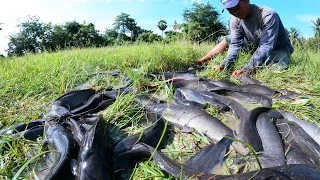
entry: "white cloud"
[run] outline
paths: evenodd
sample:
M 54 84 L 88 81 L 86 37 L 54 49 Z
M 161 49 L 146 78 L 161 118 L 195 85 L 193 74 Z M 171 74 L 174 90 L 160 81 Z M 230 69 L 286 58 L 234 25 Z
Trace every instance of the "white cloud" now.
M 307 14 L 303 15 L 296 15 L 296 18 L 301 21 L 310 22 L 311 24 L 311 21 L 314 21 L 318 18 L 320 18 L 320 15 L 316 15 Z

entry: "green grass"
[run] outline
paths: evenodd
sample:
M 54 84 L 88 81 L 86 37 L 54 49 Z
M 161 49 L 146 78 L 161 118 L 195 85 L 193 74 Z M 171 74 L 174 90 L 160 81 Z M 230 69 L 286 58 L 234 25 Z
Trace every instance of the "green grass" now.
M 178 42 L 169 44 L 158 43 L 152 44 L 140 44 L 128 46 L 119 46 L 102 48 L 78 49 L 53 53 L 44 53 L 36 55 L 31 54 L 23 57 L 15 57 L 8 59 L 0 60 L 0 129 L 4 128 L 19 122 L 28 122 L 32 119 L 43 117 L 49 110 L 51 102 L 63 94 L 73 89 L 78 85 L 87 81 L 90 75 L 100 72 L 107 72 L 117 70 L 121 70 L 130 76 L 134 81 L 134 86 L 137 87 L 138 82 L 151 83 L 158 83 L 162 81 L 151 82 L 143 75 L 147 73 L 165 71 L 174 71 L 182 70 L 193 64 L 194 60 L 204 55 L 212 48 L 213 44 L 194 45 L 188 42 Z M 296 49 L 292 56 L 292 62 L 286 71 L 276 71 L 265 67 L 253 76 L 264 82 L 269 86 L 275 89 L 288 89 L 296 91 L 309 98 L 311 103 L 320 109 L 320 78 L 319 74 L 320 64 L 319 60 L 320 54 L 306 50 Z M 42 152 L 42 142 L 30 142 L 20 138 L 14 138 L 11 143 L 0 144 L 0 179 L 12 179 L 21 167 L 26 166 L 26 170 L 21 173 L 20 179 L 28 178 L 27 172 L 32 172 L 31 168 L 25 164 L 33 157 Z M 102 113 L 105 119 L 113 123 L 119 128 L 128 126 L 125 130 L 128 135 L 140 132 L 150 124 L 145 122 L 145 112 L 141 107 L 133 102 L 134 94 L 128 94 L 119 99 L 111 106 Z M 205 136 L 194 133 L 189 134 L 178 132 L 174 134 L 172 142 L 166 145 L 162 152 L 180 162 L 185 160 L 210 142 Z M 293 103 L 292 101 L 279 101 L 274 103 L 274 108 L 281 108 L 293 112 L 302 119 L 320 124 L 320 115 L 306 104 Z M 132 175 L 132 179 L 175 179 L 161 171 L 154 162 L 151 161 L 147 163 L 142 162 L 137 165 L 136 173 Z M 211 79 L 226 79 L 239 83 L 237 79 L 229 76 L 232 70 L 217 72 L 211 70 L 211 65 L 222 62 L 225 52 L 208 63 L 205 70 L 197 73 Z M 119 84 L 119 79 L 108 77 L 95 79 L 90 85 L 98 91 Z M 161 85 L 156 92 L 163 97 L 169 99 L 173 98 L 171 85 Z M 241 67 L 251 56 L 243 51 L 235 67 Z M 210 107 L 209 112 L 217 117 L 222 118 L 220 111 Z M 2 140 L 7 139 L 10 137 L 1 137 Z

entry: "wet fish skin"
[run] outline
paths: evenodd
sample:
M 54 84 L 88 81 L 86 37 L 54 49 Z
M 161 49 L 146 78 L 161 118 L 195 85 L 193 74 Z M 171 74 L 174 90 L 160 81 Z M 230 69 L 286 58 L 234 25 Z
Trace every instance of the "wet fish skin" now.
M 264 84 L 262 82 L 258 80 L 253 78 L 250 74 L 240 74 L 239 76 L 239 80 L 240 80 L 242 84 L 246 85 L 247 84 L 256 84 L 260 85 Z
M 219 120 L 214 117 L 206 112 L 200 109 L 182 105 L 168 104 L 148 104 L 144 107 L 149 111 L 154 112 L 162 116 L 166 120 L 170 122 L 191 128 L 193 128 L 198 131 L 203 133 L 211 139 L 216 142 L 220 141 L 225 135 L 233 135 L 232 130 L 229 128 Z M 233 141 L 232 145 L 239 153 L 243 154 L 247 154 L 250 152 L 241 144 Z
M 178 89 L 182 94 L 185 98 L 187 100 L 196 102 L 201 104 L 205 104 L 207 103 L 225 110 L 230 108 L 227 105 L 221 102 L 212 96 L 204 95 L 203 95 L 202 91 L 199 91 L 191 89 L 183 88 L 179 88 L 181 89 Z
M 202 173 L 209 174 L 221 174 L 223 169 L 223 163 L 224 157 L 228 148 L 232 142 L 232 140 L 228 138 L 223 138 L 216 144 L 211 144 L 207 146 L 200 150 L 200 151 L 185 162 L 184 165 L 191 169 L 195 170 Z
M 307 133 L 320 145 L 320 126 L 317 125 L 313 123 L 302 120 L 298 118 L 293 114 L 285 111 L 279 110 L 278 110 L 284 117 L 284 118 L 288 120 L 296 123 L 301 126 L 302 129 Z
M 238 85 L 230 81 L 220 80 L 209 80 L 211 81 L 207 81 L 210 83 L 220 87 L 231 87 L 236 86 Z
M 242 92 L 256 94 L 263 95 L 269 98 L 273 98 L 278 92 L 268 87 L 256 84 L 246 84 L 248 85 L 243 85 L 235 86 L 227 88 L 222 87 L 213 89 L 212 91 L 215 91 L 220 90 L 218 91 L 225 90 L 229 90 L 238 92 Z
M 236 134 L 236 138 L 243 141 L 248 143 L 249 144 L 257 151 L 259 151 L 263 149 L 261 139 L 257 130 L 256 123 L 258 118 L 261 113 L 266 112 L 270 110 L 270 108 L 264 107 L 258 107 L 248 112 L 248 113 L 244 119 L 238 122 L 235 133 Z
M 267 107 L 272 107 L 272 99 L 265 96 L 256 94 L 240 92 L 225 90 L 221 91 L 216 91 L 216 93 L 225 95 L 235 99 L 239 101 L 241 101 L 245 103 L 252 104 L 262 104 L 262 106 Z
M 142 137 L 140 133 L 130 136 L 122 140 L 118 143 L 117 144 L 114 149 L 114 154 L 117 155 L 121 154 L 131 149 L 136 143 L 141 142 L 142 142 L 151 146 L 154 147 L 157 145 L 163 132 L 165 125 L 165 124 L 164 120 L 161 119 L 157 121 L 156 124 L 151 127 L 150 127 L 144 131 Z M 168 130 L 166 130 L 164 139 L 162 140 L 165 140 L 168 134 Z
M 175 77 L 182 77 L 186 80 L 199 80 L 202 78 L 198 76 L 194 73 L 196 72 L 193 73 L 189 71 L 178 71 L 176 72 L 166 72 L 162 73 L 152 74 L 154 76 L 158 76 L 162 77 L 166 80 L 171 79 Z
M 217 179 L 230 180 L 246 180 L 251 179 L 255 180 L 270 179 L 298 179 L 315 180 L 319 179 L 320 175 L 320 168 L 316 166 L 306 165 L 302 165 L 298 164 L 300 165 L 287 165 L 268 168 L 264 168 L 260 170 L 246 173 L 228 176 L 220 178 L 215 178 Z
M 228 97 L 217 94 L 217 93 L 205 91 L 197 91 L 199 92 L 203 95 L 217 100 L 222 103 L 226 105 L 230 109 L 231 109 L 233 114 L 241 120 L 242 119 L 246 117 L 247 111 L 241 104 L 234 100 Z
M 78 144 L 80 148 L 82 145 L 82 144 L 84 137 L 84 133 L 86 133 L 82 131 L 81 128 L 80 124 L 75 120 L 71 118 L 69 118 L 66 123 L 68 124 L 75 140 Z
M 182 87 L 187 89 L 202 90 L 206 90 L 208 91 L 216 89 L 219 86 L 213 85 L 215 84 L 210 84 L 208 81 L 204 80 L 186 80 L 182 81 L 176 81 L 172 82 L 172 85 L 176 88 L 182 88 Z
M 153 159 L 159 167 L 161 169 L 168 173 L 176 178 L 185 180 L 190 178 L 203 177 L 203 179 L 208 179 L 212 177 L 215 177 L 217 175 L 206 175 L 202 173 L 192 169 L 188 168 L 188 167 L 173 160 L 161 152 L 157 151 L 153 154 Z M 140 160 L 143 158 L 149 158 L 154 151 L 154 148 L 150 146 L 143 143 L 137 143 L 132 149 L 132 150 L 125 153 L 118 157 L 120 161 L 120 159 L 130 159 L 130 161 L 136 160 Z
M 318 143 L 311 137 L 296 123 L 291 121 L 287 121 L 286 119 L 278 119 L 277 122 L 277 126 L 283 137 L 286 141 L 285 142 L 286 149 L 290 147 L 290 148 L 287 155 L 286 154 L 288 164 L 295 164 L 306 163 L 308 164 L 320 166 L 320 147 Z
M 42 137 L 44 132 L 44 126 L 42 125 L 38 126 L 35 126 L 27 130 L 23 133 L 24 138 L 32 141 L 36 141 L 38 137 Z
M 189 106 L 201 109 L 205 109 L 206 107 L 206 105 L 198 103 L 198 102 L 186 100 L 179 89 L 176 89 L 175 92 L 175 103 L 178 104 L 182 105 Z
M 64 116 L 69 115 L 70 111 L 71 110 L 76 108 L 84 104 L 91 96 L 95 94 L 95 91 L 92 89 L 85 89 L 83 90 L 76 90 L 70 91 L 57 99 L 52 103 L 50 112 L 48 114 L 49 117 L 60 117 Z
M 69 165 L 69 161 L 70 161 L 73 150 L 74 144 L 71 133 L 62 125 L 58 124 L 52 124 L 47 128 L 46 133 L 46 140 L 50 146 L 57 150 L 58 154 L 58 160 L 54 163 L 49 172 L 44 179 L 48 180 L 51 179 L 62 179 L 67 175 L 63 173 L 71 173 L 71 171 Z
M 211 179 L 224 180 L 244 180 L 253 179 L 257 180 L 264 179 L 304 179 L 317 180 L 320 176 L 320 168 L 316 166 L 304 165 L 288 165 L 280 166 L 269 168 L 263 168 L 262 170 L 249 172 L 247 173 L 232 175 L 219 175 L 213 174 L 201 173 L 186 166 L 182 164 L 176 162 L 159 151 L 155 151 L 153 159 L 160 168 L 161 169 L 178 179 L 184 179 L 182 180 L 190 179 L 207 180 Z M 142 143 L 138 143 L 133 147 L 132 151 L 124 153 L 122 159 L 136 159 L 140 160 L 143 158 L 149 158 L 154 151 L 154 148 L 151 147 Z
M 277 166 L 281 166 L 286 164 L 284 148 L 282 147 L 284 146 L 282 140 L 278 131 L 274 124 L 271 121 L 270 117 L 268 116 L 266 112 L 260 114 L 258 118 L 256 123 L 256 127 L 262 143 L 263 149 L 263 153 L 258 157 L 261 161 L 262 165 L 262 167 L 267 168 Z
M 96 121 L 86 133 L 83 141 L 83 145 L 81 146 L 78 158 L 78 167 L 76 179 L 112 179 L 112 168 L 113 160 L 112 156 L 113 154 L 110 145 L 114 143 L 109 141 L 112 139 L 107 137 L 108 136 L 106 126 L 107 126 L 103 119 L 98 119 L 100 120 Z

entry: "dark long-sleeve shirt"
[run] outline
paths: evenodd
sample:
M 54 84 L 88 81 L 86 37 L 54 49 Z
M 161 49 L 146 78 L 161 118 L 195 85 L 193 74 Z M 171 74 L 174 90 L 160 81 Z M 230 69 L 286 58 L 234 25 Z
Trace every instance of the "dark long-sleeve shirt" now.
M 250 60 L 242 69 L 246 70 L 255 68 L 262 65 L 273 50 L 282 50 L 287 51 L 291 54 L 293 52 L 293 48 L 290 41 L 277 12 L 270 8 L 265 6 L 260 6 L 251 4 L 251 12 L 250 17 L 244 19 L 240 19 L 236 17 L 232 16 L 230 21 L 231 39 L 227 56 L 225 58 L 222 64 L 224 66 L 228 66 L 232 65 L 237 57 L 239 49 L 243 48 L 244 42 L 244 38 L 249 42 L 254 43 L 258 47 Z

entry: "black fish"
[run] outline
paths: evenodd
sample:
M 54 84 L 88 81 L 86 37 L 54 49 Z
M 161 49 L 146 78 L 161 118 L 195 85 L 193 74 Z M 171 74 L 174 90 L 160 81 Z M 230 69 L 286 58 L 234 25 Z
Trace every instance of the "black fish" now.
M 69 115 L 71 110 L 76 109 L 76 108 L 81 106 L 86 102 L 87 102 L 90 97 L 95 94 L 95 91 L 92 89 L 86 89 L 82 90 L 76 90 L 70 91 L 57 99 L 52 103 L 51 111 L 48 114 L 49 117 L 61 117 Z
M 289 164 L 308 164 L 320 166 L 320 148 L 319 144 L 302 129 L 297 123 L 285 120 L 286 119 L 278 119 L 277 122 L 277 126 L 284 140 L 286 150 L 288 153 L 286 156 L 288 165 Z
M 67 178 L 71 176 L 71 171 L 69 163 L 73 152 L 74 152 L 75 145 L 71 134 L 64 126 L 56 124 L 52 125 L 49 125 L 48 129 L 46 131 L 46 140 L 48 144 L 50 149 L 52 148 L 58 152 L 54 153 L 53 152 L 53 156 L 58 156 L 53 159 L 56 159 L 53 165 L 49 170 L 44 179 L 62 179 Z
M 285 154 L 282 140 L 278 131 L 274 124 L 271 122 L 270 117 L 266 114 L 268 113 L 261 113 L 258 118 L 256 124 L 256 128 L 257 130 L 262 143 L 263 148 L 263 152 L 261 156 L 260 154 L 259 160 L 260 159 L 262 163 L 262 167 L 267 167 L 281 166 L 286 164 L 285 158 Z
M 115 155 L 118 155 L 123 153 L 129 150 L 131 150 L 134 145 L 139 142 L 142 142 L 151 146 L 154 147 L 157 145 L 163 132 L 165 125 L 165 124 L 164 120 L 160 119 L 161 120 L 158 120 L 154 126 L 150 127 L 141 133 L 144 133 L 142 134 L 136 134 L 128 137 L 119 142 L 115 147 L 114 150 Z M 165 135 L 163 141 L 166 140 L 167 133 L 168 129 L 167 129 L 165 133 Z
M 236 138 L 245 142 L 249 144 L 257 151 L 259 151 L 263 149 L 262 143 L 260 138 L 256 127 L 256 123 L 258 118 L 261 113 L 266 112 L 270 110 L 270 108 L 264 107 L 259 107 L 249 111 L 249 112 L 244 119 L 239 122 L 236 128 L 235 134 L 236 132 Z
M 185 162 L 184 165 L 185 165 L 189 168 L 206 174 L 220 174 L 223 169 L 223 162 L 226 152 L 232 141 L 232 140 L 228 138 L 224 138 L 221 140 L 216 144 L 211 144 L 207 146 L 202 149 L 196 154 Z
M 85 137 L 83 141 L 83 145 L 81 146 L 78 158 L 78 166 L 77 175 L 76 179 L 112 179 L 113 160 L 112 155 L 113 155 L 111 146 L 113 143 L 111 139 L 112 138 L 108 138 L 108 132 L 107 125 L 102 118 L 93 124 L 93 126 L 86 132 Z

